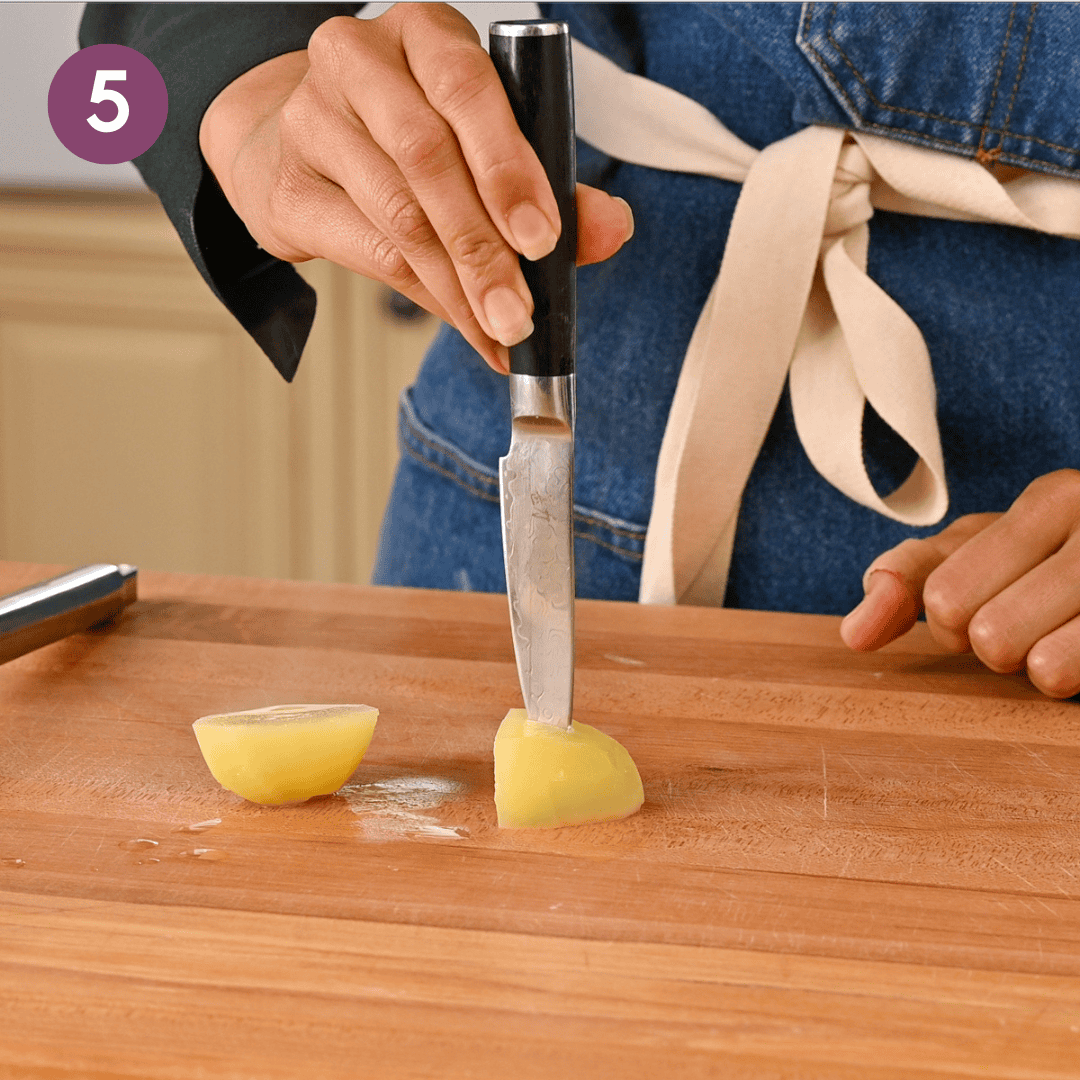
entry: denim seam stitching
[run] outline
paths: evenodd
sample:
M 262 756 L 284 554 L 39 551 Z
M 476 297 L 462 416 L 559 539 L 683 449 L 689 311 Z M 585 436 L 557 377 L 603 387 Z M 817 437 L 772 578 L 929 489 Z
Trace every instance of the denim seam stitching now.
M 862 120 L 864 128 L 871 131 L 878 131 L 890 138 L 913 143 L 939 145 L 950 152 L 947 148 L 959 148 L 967 152 L 962 155 L 970 160 L 978 160 L 977 153 L 972 154 L 973 148 L 969 145 L 938 137 L 915 132 Z M 1060 165 L 1010 151 L 1002 151 L 994 160 L 1008 164 L 1038 165 L 1038 171 L 1062 176 L 1068 179 L 1077 179 L 1080 175 L 1078 168 Z M 1080 150 L 1072 152 L 1074 156 L 1080 154 Z
M 878 100 L 856 68 L 827 30 L 829 40 L 862 85 L 874 105 L 883 110 L 904 113 L 971 129 L 980 128 L 979 124 L 900 106 L 888 105 Z M 863 126 L 892 134 L 896 133 L 898 129 L 868 121 L 836 76 L 829 62 L 816 48 L 807 36 L 802 40 L 821 66 L 822 73 L 847 104 Z M 1005 138 L 1031 142 L 1075 156 L 1080 153 L 1080 147 L 1063 145 L 1032 135 L 1016 132 L 1011 132 L 1004 128 L 986 128 L 983 133 L 1001 135 L 1003 143 Z M 942 137 L 910 132 L 916 138 L 966 150 L 971 150 L 970 144 Z M 1051 164 L 1034 157 L 1013 152 L 1010 156 L 1015 160 L 1041 165 Z M 805 22 L 808 32 L 815 5 L 811 3 L 808 7 Z
M 620 527 L 582 510 L 575 505 L 574 517 L 582 523 L 605 529 L 617 535 L 623 536 L 630 540 L 644 540 L 644 530 Z M 410 447 L 405 446 L 409 453 L 419 462 L 429 464 L 435 469 L 448 477 L 458 479 L 468 489 L 493 502 L 499 502 L 498 497 L 470 484 L 459 478 L 453 471 L 426 458 Z M 443 449 L 411 427 L 409 432 L 421 442 L 435 452 L 447 454 L 459 467 L 492 487 L 497 483 L 469 468 L 461 458 Z
M 861 112 L 837 78 L 833 71 L 831 66 L 813 44 L 807 35 L 805 41 L 806 47 L 811 51 L 820 64 L 825 76 L 848 105 L 860 122 L 865 122 Z M 813 11 L 815 5 L 812 3 L 808 5 L 806 16 L 809 30 L 809 23 L 812 19 Z
M 806 46 L 822 64 L 822 73 L 849 105 L 858 118 L 859 129 L 875 130 L 903 141 L 926 143 L 958 148 L 967 152 L 965 156 L 971 157 L 973 148 L 969 144 L 939 136 L 889 126 L 867 120 L 838 81 L 825 59 L 807 40 Z M 1071 178 L 1075 177 L 1076 169 L 1011 151 L 1003 152 L 1002 159 L 1030 163 L 1048 171 Z M 1019 141 L 1031 141 L 1075 156 L 1080 153 L 1080 148 L 1067 147 L 1033 136 L 1016 133 L 1002 133 L 1000 129 L 989 129 L 991 134 L 1002 134 Z
M 465 460 L 463 455 L 451 453 L 449 447 L 441 447 L 426 435 L 419 427 L 419 418 L 412 415 L 411 403 L 405 402 L 403 393 L 402 402 L 405 422 L 409 430 L 415 438 L 436 453 L 447 453 L 466 472 L 481 482 L 493 486 L 497 486 L 497 481 L 493 475 L 482 472 Z
M 985 138 L 990 132 L 989 125 L 996 102 L 1005 61 L 1016 11 L 1016 4 L 1012 3 L 1010 7 L 1010 13 L 999 59 L 991 96 L 980 132 L 978 146 L 976 150 L 976 160 L 981 160 L 980 156 L 986 153 L 985 148 Z M 1000 157 L 1000 144 L 997 152 Z M 1004 140 L 1004 133 L 1002 133 L 1002 143 Z
M 420 421 L 403 393 L 402 398 L 403 418 L 408 429 L 415 438 L 436 453 L 444 454 L 449 457 L 466 472 L 481 482 L 492 487 L 497 487 L 496 474 L 484 471 L 469 463 L 464 456 L 449 444 L 441 446 L 423 431 Z M 632 540 L 638 540 L 643 538 L 645 530 L 627 523 L 625 527 L 614 523 L 615 519 L 593 515 L 575 508 L 575 516 L 584 521 Z M 416 460 L 426 460 L 415 454 Z
M 1012 91 L 1006 115 L 1002 125 L 1003 129 L 1002 140 L 1009 134 L 1008 127 L 1015 101 L 1026 63 L 1027 54 L 1036 14 L 1039 5 L 1037 2 L 1032 4 L 1027 30 L 1023 44 L 1016 77 Z
M 1006 138 L 1032 142 L 1073 155 L 1080 153 L 1080 146 L 1069 146 L 1058 144 L 1036 136 L 1018 132 L 1012 132 L 1002 128 L 988 128 L 987 134 L 998 134 L 1002 136 L 1002 142 Z M 1039 161 L 1040 159 L 1029 158 L 1028 160 Z
M 645 528 L 627 523 L 621 525 L 614 523 L 623 519 L 614 519 L 595 510 L 591 513 L 584 511 L 579 507 L 575 507 L 575 515 L 582 519 L 598 527 L 633 540 L 643 541 L 646 533 Z
M 407 454 L 422 466 L 429 468 L 475 495 L 491 503 L 499 503 L 499 498 L 468 484 L 463 477 L 433 461 L 422 456 L 412 447 L 405 445 L 404 449 Z M 575 529 L 573 537 L 595 544 L 616 554 L 637 561 L 643 560 L 643 553 L 626 549 Z M 589 525 L 593 520 L 575 510 L 574 515 L 575 520 Z M 613 529 L 609 531 L 623 531 Z
M 578 520 L 597 528 L 601 528 L 632 541 L 644 541 L 644 531 L 639 529 L 629 529 L 609 524 L 583 510 L 579 506 L 575 506 L 574 515 Z
M 467 463 L 462 456 L 451 454 L 424 435 L 422 432 L 410 427 L 410 432 L 416 439 L 435 453 L 446 453 L 454 459 L 456 465 L 480 482 L 492 486 L 497 486 L 497 481 L 492 477 L 478 471 Z
M 833 3 L 830 15 L 830 21 L 826 28 L 826 37 L 830 43 L 858 81 L 874 105 L 881 109 L 904 113 L 957 125 L 974 128 L 980 125 L 938 114 L 912 109 L 908 107 L 889 105 L 880 101 L 872 91 L 869 84 L 850 58 L 846 54 L 840 44 L 832 35 L 832 19 L 839 4 Z M 857 114 L 862 118 L 862 113 L 856 109 Z
M 625 558 L 636 561 L 643 561 L 643 553 L 629 550 L 610 543 L 593 536 L 582 533 L 575 529 L 574 534 L 575 539 L 580 539 L 597 545 Z M 575 517 L 579 516 L 575 512 Z
M 419 429 L 419 418 L 414 416 L 410 404 L 402 401 L 403 420 L 409 434 L 434 453 L 447 455 L 466 473 L 489 487 L 495 486 L 497 481 L 472 467 L 459 455 L 452 452 L 449 447 L 440 446 Z M 499 503 L 498 496 L 470 483 L 463 477 L 442 465 L 425 457 L 403 440 L 402 445 L 406 453 L 420 464 L 425 465 L 487 501 Z M 585 525 L 603 529 L 632 541 L 644 542 L 644 531 L 640 528 L 624 528 L 594 516 L 575 507 L 573 516 L 575 520 Z M 575 531 L 575 536 L 632 559 L 642 559 L 642 553 L 617 546 L 593 536 Z
M 421 455 L 411 446 L 404 444 L 403 449 L 411 457 L 420 464 L 430 468 L 444 477 L 457 483 L 468 491 L 490 502 L 499 503 L 499 497 L 470 484 L 462 477 L 451 470 Z

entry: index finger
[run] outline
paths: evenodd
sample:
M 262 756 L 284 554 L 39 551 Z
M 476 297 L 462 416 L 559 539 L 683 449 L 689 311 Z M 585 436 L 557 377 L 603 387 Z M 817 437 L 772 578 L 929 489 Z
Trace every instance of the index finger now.
M 558 207 L 545 172 L 532 148 L 521 133 L 495 67 L 469 24 L 474 42 L 460 36 L 453 41 L 431 33 L 432 23 L 441 28 L 468 22 L 458 11 L 438 5 L 423 5 L 423 18 L 410 19 L 402 26 L 402 38 L 409 67 L 433 109 L 446 121 L 455 135 L 481 201 L 496 228 L 511 247 L 532 261 L 552 252 L 561 230 Z
M 876 650 L 911 629 L 924 609 L 924 587 L 931 574 L 1000 515 L 994 514 L 977 514 L 960 517 L 938 534 L 922 539 L 909 538 L 877 557 L 866 570 L 863 579 L 865 598 L 841 623 L 841 637 L 849 647 L 858 651 Z M 947 643 L 957 651 L 964 651 L 968 646 L 965 638 Z

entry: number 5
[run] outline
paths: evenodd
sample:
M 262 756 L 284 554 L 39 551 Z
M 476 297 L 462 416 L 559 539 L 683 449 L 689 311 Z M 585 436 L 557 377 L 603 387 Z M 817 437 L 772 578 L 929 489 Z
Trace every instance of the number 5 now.
M 117 115 L 112 120 L 104 121 L 94 112 L 87 118 L 87 122 L 96 130 L 103 133 L 112 133 L 123 127 L 129 118 L 129 105 L 127 100 L 119 91 L 106 88 L 106 83 L 110 81 L 127 81 L 127 70 L 102 70 L 97 69 L 90 99 L 94 104 L 106 101 L 113 101 L 117 108 Z

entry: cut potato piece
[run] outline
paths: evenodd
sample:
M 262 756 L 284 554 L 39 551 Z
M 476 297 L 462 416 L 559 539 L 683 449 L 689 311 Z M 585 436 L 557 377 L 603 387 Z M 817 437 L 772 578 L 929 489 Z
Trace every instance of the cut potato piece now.
M 255 803 L 271 805 L 302 802 L 313 797 L 336 792 L 351 776 L 370 745 L 379 711 L 366 705 L 284 705 L 239 712 L 201 717 L 192 724 L 199 746 L 213 776 L 227 789 Z
M 505 717 L 497 733 L 494 746 L 495 772 L 495 799 L 500 827 L 546 828 L 623 818 L 639 810 L 644 798 L 642 782 L 636 766 L 624 746 L 594 727 L 574 721 L 569 732 L 541 722 L 530 721 L 524 709 L 512 709 Z

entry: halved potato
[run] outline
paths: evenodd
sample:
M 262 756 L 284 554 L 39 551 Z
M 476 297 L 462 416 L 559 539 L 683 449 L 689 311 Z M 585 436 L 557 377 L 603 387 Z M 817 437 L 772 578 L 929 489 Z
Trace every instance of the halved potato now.
M 370 745 L 379 711 L 366 705 L 284 705 L 239 712 L 201 717 L 193 723 L 194 732 L 211 773 L 224 787 L 255 803 L 270 805 L 302 802 L 313 797 L 337 791 L 351 776 Z
M 500 726 L 494 744 L 495 772 L 495 799 L 500 827 L 546 828 L 623 818 L 639 810 L 645 796 L 636 765 L 622 744 L 592 726 L 574 721 L 569 732 L 529 719 L 525 709 L 511 709 Z

